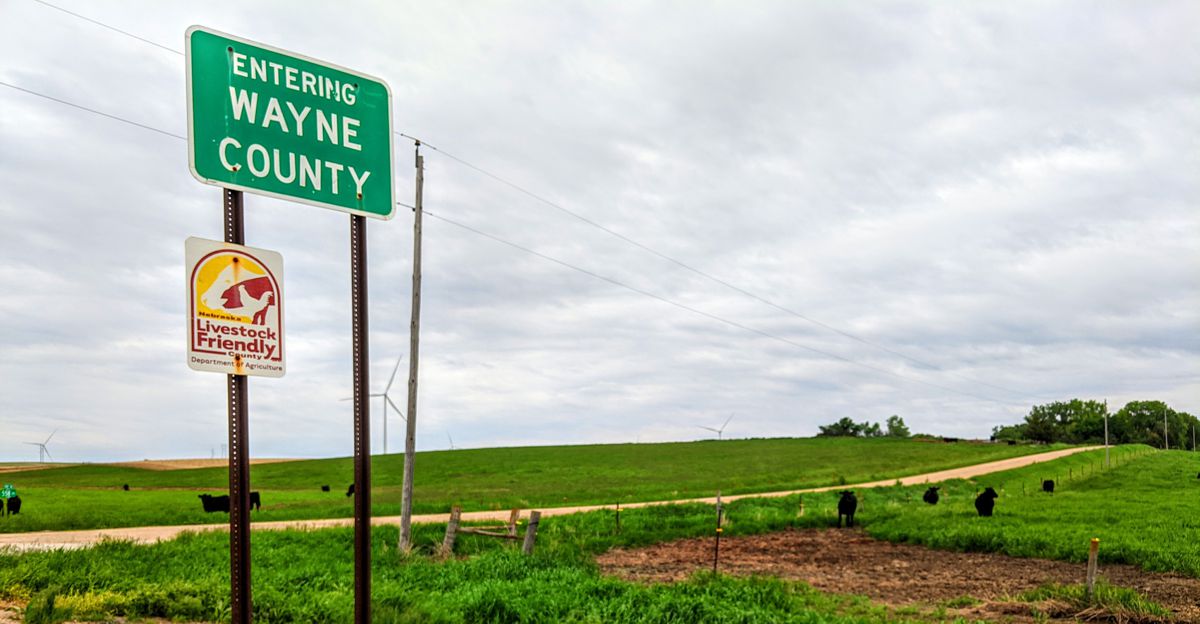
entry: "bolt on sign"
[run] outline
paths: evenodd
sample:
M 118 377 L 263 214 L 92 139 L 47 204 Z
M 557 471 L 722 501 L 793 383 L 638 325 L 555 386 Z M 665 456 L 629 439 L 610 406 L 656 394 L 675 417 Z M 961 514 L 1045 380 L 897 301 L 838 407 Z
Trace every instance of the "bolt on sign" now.
M 281 377 L 285 372 L 283 334 L 282 257 L 279 253 L 235 244 L 190 237 L 185 244 L 188 279 L 188 365 L 193 370 L 252 376 Z
M 390 87 L 383 80 L 317 60 L 194 25 L 186 33 L 189 164 L 193 176 L 207 184 L 301 202 L 368 217 L 390 219 L 395 211 Z

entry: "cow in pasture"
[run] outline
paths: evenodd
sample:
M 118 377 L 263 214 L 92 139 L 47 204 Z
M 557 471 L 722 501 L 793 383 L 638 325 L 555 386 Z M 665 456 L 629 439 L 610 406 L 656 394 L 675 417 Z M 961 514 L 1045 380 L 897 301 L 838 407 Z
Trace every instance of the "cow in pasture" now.
M 992 487 L 988 487 L 985 491 L 978 495 L 974 503 L 979 516 L 986 517 L 992 516 L 996 498 L 999 496 Z
M 130 490 L 130 486 L 127 483 L 122 486 L 123 491 L 128 491 Z
M 256 491 L 252 491 L 249 498 L 250 508 L 256 510 L 260 510 L 261 502 L 260 493 Z
M 223 495 L 215 496 L 206 494 L 202 494 L 198 496 L 201 500 L 204 511 L 209 513 L 220 512 L 224 512 L 228 513 L 230 509 L 230 500 L 228 495 Z
M 355 484 L 351 483 L 346 493 L 347 498 L 348 497 L 353 496 L 355 493 Z
M 936 505 L 939 500 L 939 495 L 938 493 L 939 487 L 929 487 L 923 495 L 923 501 L 931 505 Z
M 7 508 L 6 513 L 12 515 L 19 514 L 22 502 L 19 496 L 14 496 L 7 499 Z
M 946 443 L 955 443 L 959 441 L 959 439 L 955 437 L 943 437 L 942 440 Z
M 330 492 L 331 489 L 329 485 L 326 484 L 321 486 L 321 491 L 324 492 Z
M 852 491 L 844 491 L 840 493 L 841 497 L 838 502 L 838 523 L 839 529 L 842 525 L 842 521 L 843 515 L 846 519 L 846 527 L 853 527 L 854 515 L 858 505 L 858 500 Z
M 1048 493 L 1053 494 L 1055 489 L 1055 482 L 1052 480 L 1043 480 L 1042 485 L 1042 491 Z

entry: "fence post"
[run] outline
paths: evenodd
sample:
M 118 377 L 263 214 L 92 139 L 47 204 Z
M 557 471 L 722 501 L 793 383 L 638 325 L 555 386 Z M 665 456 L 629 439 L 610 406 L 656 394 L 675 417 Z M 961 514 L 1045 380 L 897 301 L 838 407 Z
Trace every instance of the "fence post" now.
M 1098 552 L 1099 538 L 1092 538 L 1090 543 L 1087 573 L 1087 593 L 1089 600 L 1094 599 L 1094 585 L 1096 577 Z
M 616 529 L 616 533 L 620 535 L 620 505 L 619 500 L 616 504 L 615 515 Z
M 509 519 L 507 525 L 507 529 L 508 535 L 515 537 L 517 534 L 517 522 L 519 518 L 520 510 L 518 507 L 511 510 Z
M 530 517 L 524 538 L 522 553 L 526 555 L 531 555 L 533 551 L 540 517 L 540 511 L 530 511 Z
M 461 517 L 461 508 L 458 506 L 453 506 L 451 512 L 443 542 L 440 549 L 439 554 L 444 557 L 448 557 L 452 555 Z

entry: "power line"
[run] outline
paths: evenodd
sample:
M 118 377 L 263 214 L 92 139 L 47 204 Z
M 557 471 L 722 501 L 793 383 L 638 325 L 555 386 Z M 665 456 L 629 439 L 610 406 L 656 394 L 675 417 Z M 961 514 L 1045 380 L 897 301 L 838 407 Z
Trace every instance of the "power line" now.
M 442 149 L 421 141 L 423 145 L 446 156 L 456 162 L 583 222 L 627 243 L 720 285 L 776 309 L 832 332 L 912 362 L 964 380 L 1014 394 L 1028 397 L 1027 393 L 948 371 L 937 365 L 906 354 L 878 343 L 845 331 L 781 305 L 652 248 L 588 218 L 502 177 L 484 169 Z M 41 0 L 34 1 L 78 18 L 179 55 L 183 53 L 89 17 L 76 13 Z M 415 140 L 420 140 L 396 130 L 398 136 Z
M 31 90 L 0 80 L 1 85 L 35 96 L 98 115 L 117 121 L 162 134 L 171 137 L 187 141 L 185 136 L 180 135 L 131 120 L 77 104 L 72 102 Z
M 790 339 L 745 325 L 698 309 L 662 296 L 626 284 L 614 279 L 577 266 L 448 218 L 423 210 L 424 214 L 497 242 L 633 292 L 693 313 L 715 321 L 833 359 L 892 376 L 904 380 L 960 395 L 999 404 L 1017 405 L 1011 402 L 962 391 L 902 375 L 889 370 L 805 345 Z M 137 127 L 185 141 L 185 137 L 127 119 L 0 81 L 2 85 L 36 96 Z M 395 203 L 414 209 L 415 207 L 399 202 Z
M 32 0 L 35 2 L 81 19 L 102 27 L 138 40 L 175 54 L 180 55 L 184 54 L 179 51 L 142 37 L 99 21 L 42 0 Z
M 525 195 L 602 231 L 614 237 L 695 274 L 766 305 L 837 334 L 929 368 L 957 377 L 966 381 L 1023 396 L 1028 396 L 1024 392 L 1001 386 L 948 371 L 937 365 L 906 354 L 870 340 L 845 331 L 781 305 L 652 248 L 588 218 L 498 175 L 486 170 L 442 149 L 421 141 L 423 145 L 466 167 L 509 187 Z M 401 137 L 414 138 L 405 134 L 397 132 Z
M 624 283 L 617 280 L 523 246 L 446 217 L 434 214 L 427 210 L 422 210 L 423 214 L 540 258 L 630 291 L 659 301 L 718 322 L 833 359 L 886 374 L 907 381 L 924 385 L 951 393 L 1000 404 L 1017 405 L 1011 402 L 966 392 L 899 374 L 893 371 L 802 344 L 793 340 L 740 323 L 693 307 L 662 296 Z

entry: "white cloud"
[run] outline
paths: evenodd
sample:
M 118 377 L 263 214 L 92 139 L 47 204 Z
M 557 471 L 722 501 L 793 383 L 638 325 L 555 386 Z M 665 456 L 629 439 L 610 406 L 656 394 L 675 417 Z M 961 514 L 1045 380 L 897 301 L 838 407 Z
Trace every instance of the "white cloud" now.
M 694 439 L 733 413 L 729 436 L 807 435 L 840 416 L 876 420 L 900 413 L 914 430 L 974 437 L 1020 417 L 1030 402 L 1070 398 L 1165 399 L 1177 408 L 1200 412 L 1198 160 L 1200 44 L 1190 32 L 1200 14 L 1191 2 L 1096 6 L 1086 3 L 850 5 L 785 2 L 701 7 L 668 3 L 512 5 L 246 3 L 66 3 L 65 7 L 181 51 L 184 29 L 196 22 L 381 76 L 393 86 L 397 128 L 446 151 L 425 150 L 428 210 L 629 285 L 801 345 L 866 364 L 860 367 L 707 318 L 565 268 L 433 218 L 426 219 L 419 447 L 469 446 Z M 185 368 L 181 242 L 188 236 L 220 238 L 219 192 L 190 178 L 184 142 L 0 86 L 0 418 L 2 459 L 33 458 L 30 442 L 60 428 L 50 448 L 63 461 L 206 455 L 225 440 L 223 379 Z M 251 450 L 258 455 L 319 456 L 351 453 L 350 393 L 348 218 L 329 211 L 248 195 L 247 241 L 285 254 L 289 375 L 251 383 Z M 0 80 L 182 135 L 185 115 L 183 58 L 35 3 L 11 2 L 0 21 Z M 372 388 L 377 390 L 408 343 L 412 213 L 402 207 L 395 222 L 369 224 Z M 751 299 L 606 234 L 451 159 L 455 155 L 704 272 L 868 341 L 853 340 Z M 397 139 L 396 184 L 402 202 L 413 197 L 411 145 Z M 390 449 L 402 448 L 401 422 L 392 415 Z M 393 394 L 403 406 L 405 365 Z

